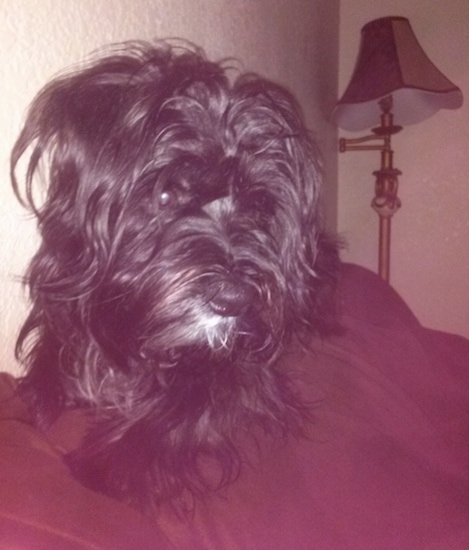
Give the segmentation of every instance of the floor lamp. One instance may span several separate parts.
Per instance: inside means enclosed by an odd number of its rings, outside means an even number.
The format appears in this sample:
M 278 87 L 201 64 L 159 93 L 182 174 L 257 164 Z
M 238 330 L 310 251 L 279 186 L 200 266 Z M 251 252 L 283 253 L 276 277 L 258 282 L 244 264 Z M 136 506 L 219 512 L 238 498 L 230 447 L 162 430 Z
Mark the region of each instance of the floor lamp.
M 373 134 L 353 139 L 339 139 L 339 152 L 369 150 L 381 151 L 381 167 L 375 171 L 375 195 L 371 205 L 379 216 L 379 249 L 378 272 L 385 281 L 389 282 L 390 270 L 391 218 L 401 205 L 398 195 L 398 176 L 402 173 L 393 166 L 393 152 L 391 146 L 391 137 L 401 130 L 403 126 L 419 122 L 431 116 L 441 108 L 454 109 L 461 107 L 463 100 L 462 91 L 443 75 L 429 59 L 419 44 L 407 19 L 403 17 L 385 17 L 368 22 L 362 29 L 360 50 L 351 80 L 342 97 L 336 104 L 330 120 L 343 129 L 350 131 L 362 131 L 370 127 Z

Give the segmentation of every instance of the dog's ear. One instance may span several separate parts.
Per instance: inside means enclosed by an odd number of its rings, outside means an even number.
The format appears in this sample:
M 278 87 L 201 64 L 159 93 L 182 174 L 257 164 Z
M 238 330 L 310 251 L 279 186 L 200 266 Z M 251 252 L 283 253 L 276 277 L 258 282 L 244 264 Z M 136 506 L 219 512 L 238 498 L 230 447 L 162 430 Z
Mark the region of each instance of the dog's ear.
M 292 95 L 282 87 L 252 75 L 244 75 L 235 85 L 234 90 L 238 97 L 238 103 L 244 111 L 238 114 L 238 120 L 245 120 L 244 147 L 251 157 L 258 160 L 254 165 L 259 166 L 266 190 L 272 199 L 271 205 L 275 211 L 271 228 L 282 267 L 278 275 L 284 279 L 281 285 L 287 295 L 285 301 L 287 323 L 293 330 L 305 328 L 321 331 L 330 324 L 325 319 L 330 316 L 327 311 L 331 306 L 331 295 L 335 286 L 339 260 L 335 242 L 325 234 L 322 213 L 322 190 L 324 183 L 322 159 L 317 146 L 306 126 L 300 106 Z M 260 174 L 254 174 L 248 181 L 258 178 Z
M 99 166 L 108 163 L 110 170 L 118 159 L 119 118 L 128 76 L 129 67 L 118 67 L 110 66 L 108 71 L 115 70 L 106 74 L 106 67 L 102 67 L 103 74 L 99 74 L 98 67 L 79 70 L 61 76 L 46 85 L 31 104 L 24 126 L 14 146 L 11 156 L 11 174 L 14 189 L 20 200 L 38 216 L 39 222 L 43 221 L 41 214 L 56 201 L 69 201 L 61 207 L 86 202 L 86 185 L 97 187 L 104 175 L 99 173 Z M 20 186 L 17 175 L 19 168 L 25 189 Z M 39 182 L 46 185 L 45 193 L 38 190 Z M 26 166 L 19 166 L 22 158 Z
M 59 363 L 72 370 L 77 348 L 89 315 L 89 304 L 93 298 L 93 291 L 104 278 L 112 247 L 110 226 L 118 214 L 109 197 L 110 182 L 121 182 L 124 162 L 119 155 L 117 125 L 124 83 L 129 78 L 116 70 L 113 78 L 101 76 L 89 68 L 61 76 L 46 86 L 32 102 L 24 126 L 11 153 L 11 175 L 13 187 L 20 201 L 35 214 L 41 238 L 41 246 L 29 265 L 25 280 L 29 288 L 32 304 L 32 308 L 18 338 L 16 352 L 30 365 L 34 365 L 23 387 L 27 393 L 29 386 L 41 402 L 37 402 L 38 415 L 51 419 L 63 405 L 64 398 L 59 391 L 59 379 L 56 373 Z M 116 185 L 114 196 L 122 191 Z M 73 352 L 64 353 L 65 347 Z

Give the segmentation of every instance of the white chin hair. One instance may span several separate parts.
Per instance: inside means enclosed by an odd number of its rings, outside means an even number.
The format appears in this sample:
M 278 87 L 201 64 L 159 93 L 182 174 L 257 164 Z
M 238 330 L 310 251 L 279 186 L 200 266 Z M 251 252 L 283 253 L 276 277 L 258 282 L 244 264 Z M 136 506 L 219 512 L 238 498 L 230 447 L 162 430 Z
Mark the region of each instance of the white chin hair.
M 236 323 L 236 318 L 223 316 L 212 313 L 205 312 L 198 315 L 194 323 L 191 327 L 195 340 L 201 342 L 205 342 L 209 347 L 215 351 L 227 348 L 230 334 L 232 334 Z

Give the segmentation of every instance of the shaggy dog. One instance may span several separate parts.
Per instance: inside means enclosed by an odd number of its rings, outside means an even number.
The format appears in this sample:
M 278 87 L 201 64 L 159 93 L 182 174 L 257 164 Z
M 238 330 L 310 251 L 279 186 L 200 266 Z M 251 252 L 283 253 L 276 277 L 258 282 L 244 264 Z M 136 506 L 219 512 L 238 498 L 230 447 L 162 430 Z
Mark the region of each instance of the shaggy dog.
M 90 428 L 80 448 L 67 457 L 73 472 L 87 485 L 128 502 L 151 507 L 205 493 L 235 479 L 243 462 L 239 441 L 261 430 L 276 437 L 289 433 L 299 434 L 310 407 L 296 395 L 290 366 L 278 361 L 287 345 L 297 345 L 330 328 L 329 298 L 334 284 L 337 257 L 334 246 L 324 237 L 318 206 L 321 175 L 317 153 L 291 95 L 281 87 L 251 74 L 231 78 L 225 65 L 210 62 L 198 48 L 128 42 L 115 47 L 76 70 L 60 76 L 42 90 L 33 103 L 12 154 L 12 175 L 15 192 L 36 216 L 42 242 L 25 276 L 33 306 L 18 339 L 17 352 L 27 367 L 19 389 L 42 427 L 49 425 L 65 409 L 84 407 L 90 409 Z

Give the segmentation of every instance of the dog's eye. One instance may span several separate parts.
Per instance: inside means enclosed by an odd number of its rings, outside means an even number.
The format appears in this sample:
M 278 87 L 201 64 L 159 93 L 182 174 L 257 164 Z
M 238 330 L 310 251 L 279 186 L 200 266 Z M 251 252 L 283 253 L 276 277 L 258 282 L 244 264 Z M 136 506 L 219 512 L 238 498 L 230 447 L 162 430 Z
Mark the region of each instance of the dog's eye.
M 255 191 L 257 192 L 250 193 L 245 201 L 245 206 L 246 208 L 254 211 L 258 214 L 266 215 L 270 216 L 274 215 L 275 209 L 274 201 L 270 195 L 264 192 L 260 191 Z
M 175 203 L 175 198 L 174 194 L 166 190 L 164 190 L 160 193 L 159 200 L 159 205 L 162 207 L 166 207 L 170 206 Z

